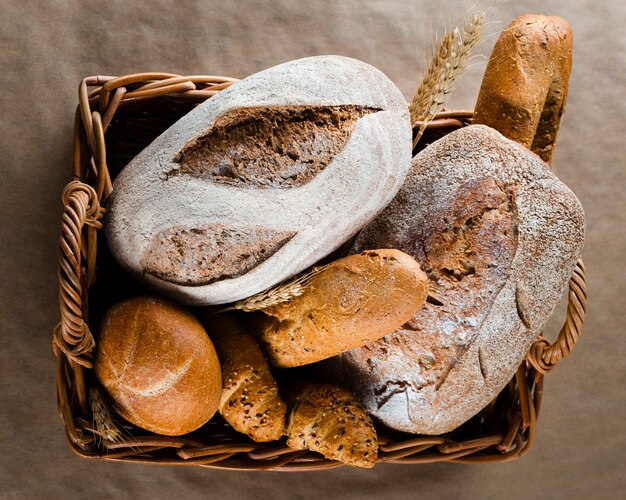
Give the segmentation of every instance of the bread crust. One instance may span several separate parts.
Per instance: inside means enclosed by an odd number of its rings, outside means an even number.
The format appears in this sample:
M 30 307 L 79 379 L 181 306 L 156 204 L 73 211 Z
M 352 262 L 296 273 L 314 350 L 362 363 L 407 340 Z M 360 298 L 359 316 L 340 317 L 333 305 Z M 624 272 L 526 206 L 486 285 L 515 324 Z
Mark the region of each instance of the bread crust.
M 517 18 L 502 32 L 496 43 L 487 66 L 475 108 L 473 123 L 487 125 L 497 130 L 506 137 L 527 147 L 540 156 L 546 163 L 550 164 L 562 115 L 564 111 L 568 92 L 568 83 L 571 71 L 573 34 L 569 23 L 562 17 L 528 14 Z
M 334 261 L 313 277 L 303 294 L 288 301 L 266 308 L 257 323 L 258 335 L 271 361 L 279 367 L 294 367 L 315 362 L 376 340 L 393 331 L 409 319 L 424 304 L 428 291 L 428 279 L 415 260 L 399 250 L 384 249 L 365 252 Z
M 237 320 L 232 315 L 222 314 L 204 317 L 203 322 L 217 350 L 222 370 L 223 388 L 220 400 L 219 411 L 226 421 L 237 431 L 247 435 L 256 442 L 265 442 L 277 440 L 283 435 L 285 426 L 286 406 L 278 394 L 278 387 L 267 362 L 260 348 L 252 336 L 245 332 Z
M 97 343 L 95 363 L 95 375 L 110 396 L 118 413 L 128 421 L 144 429 L 160 434 L 173 436 L 185 434 L 197 429 L 209 420 L 217 410 L 222 386 L 220 366 L 214 347 L 199 321 L 190 313 L 180 306 L 157 297 L 135 297 L 118 304 L 109 310 L 103 319 Z

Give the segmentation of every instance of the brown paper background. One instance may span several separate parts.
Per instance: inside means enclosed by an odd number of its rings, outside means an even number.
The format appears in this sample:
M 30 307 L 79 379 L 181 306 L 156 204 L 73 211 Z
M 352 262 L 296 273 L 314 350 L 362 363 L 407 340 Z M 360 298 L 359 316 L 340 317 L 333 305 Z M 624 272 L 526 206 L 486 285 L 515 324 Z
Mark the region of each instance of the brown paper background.
M 290 0 L 226 1 L 38 1 L 4 0 L 0 7 L 0 53 L 2 86 L 0 92 L 1 336 L 0 357 L 0 498 L 390 498 L 617 498 L 623 495 L 626 456 L 624 386 L 626 379 L 624 343 L 625 186 L 625 116 L 626 3 L 617 0 L 499 2 L 491 7 L 487 32 L 492 33 L 479 48 L 488 55 L 499 30 L 520 14 L 531 12 L 562 15 L 572 23 L 575 35 L 574 63 L 568 104 L 554 161 L 556 173 L 578 194 L 585 208 L 588 222 L 584 255 L 588 266 L 590 307 L 584 334 L 572 356 L 547 377 L 536 445 L 530 455 L 516 462 L 484 466 L 448 464 L 414 465 L 381 465 L 370 471 L 343 469 L 313 473 L 235 473 L 192 468 L 156 467 L 80 460 L 69 451 L 55 406 L 54 363 L 50 348 L 52 326 L 58 321 L 56 249 L 61 208 L 60 192 L 69 179 L 72 124 L 79 80 L 91 74 L 119 75 L 148 69 L 188 74 L 219 74 L 241 77 L 286 60 L 317 54 L 343 54 L 361 59 L 383 70 L 410 100 L 435 34 L 463 14 L 474 1 L 300 1 Z M 457 108 L 472 108 L 485 63 L 479 58 L 463 78 L 450 106 Z M 561 316 L 549 326 L 554 335 Z

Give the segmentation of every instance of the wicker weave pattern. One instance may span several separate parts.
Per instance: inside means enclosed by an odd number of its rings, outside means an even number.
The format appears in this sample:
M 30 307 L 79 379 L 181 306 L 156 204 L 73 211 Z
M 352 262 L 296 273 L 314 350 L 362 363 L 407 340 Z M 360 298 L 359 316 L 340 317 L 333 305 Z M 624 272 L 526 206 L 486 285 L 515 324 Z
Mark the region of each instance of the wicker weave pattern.
M 61 321 L 53 331 L 53 350 L 57 360 L 57 386 L 59 411 L 64 421 L 69 445 L 74 452 L 85 458 L 177 465 L 191 465 L 222 469 L 292 471 L 329 469 L 343 465 L 314 453 L 289 449 L 282 441 L 263 444 L 255 443 L 235 432 L 218 417 L 193 434 L 180 437 L 157 436 L 132 427 L 125 428 L 125 441 L 103 446 L 93 425 L 87 402 L 88 386 L 94 383 L 91 373 L 95 343 L 89 327 L 88 293 L 97 275 L 96 244 L 104 209 L 99 205 L 111 192 L 111 179 L 128 160 L 185 112 L 233 83 L 234 79 L 216 76 L 182 76 L 166 73 L 139 73 L 122 77 L 98 76 L 85 78 L 79 86 L 79 103 L 75 118 L 73 157 L 73 179 L 65 189 L 61 198 L 65 209 L 62 221 L 59 254 L 59 276 Z M 526 454 L 533 445 L 542 395 L 543 377 L 572 351 L 581 333 L 586 309 L 585 267 L 580 260 L 569 283 L 567 316 L 558 338 L 553 344 L 541 337 L 534 343 L 515 376 L 497 398 L 470 423 L 446 435 L 422 437 L 380 429 L 379 462 L 411 464 L 444 461 L 475 463 L 509 461 Z M 443 112 L 431 123 L 420 146 L 471 122 L 472 112 Z M 135 129 L 115 145 L 107 144 L 105 136 L 120 114 Z M 115 157 L 107 161 L 107 153 Z

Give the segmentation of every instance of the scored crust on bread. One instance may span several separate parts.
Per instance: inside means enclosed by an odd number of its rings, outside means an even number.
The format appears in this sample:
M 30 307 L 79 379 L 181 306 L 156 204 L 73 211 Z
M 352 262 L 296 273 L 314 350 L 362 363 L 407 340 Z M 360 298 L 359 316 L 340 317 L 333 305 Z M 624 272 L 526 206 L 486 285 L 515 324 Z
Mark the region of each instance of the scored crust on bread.
M 144 429 L 160 434 L 174 436 L 185 434 L 195 430 L 208 421 L 217 410 L 222 385 L 219 361 L 213 345 L 199 321 L 183 307 L 158 297 L 146 296 L 129 299 L 117 304 L 108 311 L 102 321 L 96 349 L 95 375 L 109 395 L 118 413 L 128 421 Z
M 247 333 L 233 316 L 226 313 L 211 316 L 206 315 L 203 322 L 216 348 L 222 369 L 223 388 L 220 400 L 219 409 L 221 415 L 235 430 L 248 436 L 256 442 L 265 442 L 277 440 L 283 435 L 285 424 L 286 406 L 278 394 L 278 387 L 261 350 L 254 339 Z
M 377 434 L 371 419 L 355 396 L 347 390 L 331 384 L 314 382 L 300 382 L 289 388 L 287 398 L 290 407 L 286 433 L 288 437 L 287 445 L 292 448 L 319 452 L 327 458 L 339 461 L 347 465 L 370 468 L 376 464 L 378 449 Z
M 283 63 L 245 78 L 224 89 L 181 118 L 143 150 L 115 178 L 112 194 L 107 200 L 104 230 L 111 253 L 125 270 L 152 287 L 186 305 L 204 306 L 237 302 L 272 287 L 310 267 L 344 244 L 387 205 L 403 183 L 411 162 L 411 128 L 407 103 L 399 89 L 379 70 L 355 59 L 338 56 L 315 56 Z
M 573 34 L 570 26 L 566 20 L 557 16 L 550 17 L 541 15 L 527 14 L 517 18 L 502 32 L 495 45 L 486 69 L 475 108 L 473 123 L 487 125 L 497 130 L 506 137 L 527 147 L 540 156 L 546 163 L 550 164 L 561 119 L 564 112 L 568 91 L 568 83 L 571 71 Z

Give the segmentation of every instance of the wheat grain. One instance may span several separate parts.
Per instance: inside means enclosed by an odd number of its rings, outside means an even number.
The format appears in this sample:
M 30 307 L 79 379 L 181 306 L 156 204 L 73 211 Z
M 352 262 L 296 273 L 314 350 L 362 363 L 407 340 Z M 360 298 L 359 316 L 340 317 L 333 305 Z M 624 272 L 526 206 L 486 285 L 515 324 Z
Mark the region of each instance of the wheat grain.
M 89 394 L 95 430 L 105 443 L 106 447 L 106 442 L 113 443 L 119 443 L 122 439 L 122 431 L 116 424 L 112 415 L 99 390 L 95 387 L 90 389 Z
M 319 266 L 299 277 L 297 277 L 282 283 L 275 287 L 242 300 L 227 308 L 228 309 L 236 309 L 248 312 L 262 310 L 277 304 L 285 302 L 303 294 L 306 288 L 310 283 L 313 277 L 320 273 L 327 266 Z
M 454 29 L 445 35 L 440 44 L 432 59 L 409 107 L 412 125 L 426 115 L 434 89 L 442 74 L 455 48 L 458 33 L 458 29 Z
M 443 108 L 449 97 L 456 87 L 459 78 L 466 68 L 473 48 L 478 44 L 482 35 L 486 11 L 481 11 L 473 14 L 461 33 L 457 26 L 444 37 L 427 72 L 418 89 L 410 107 L 412 124 L 423 121 L 413 143 L 414 148 L 422 136 L 427 125 Z

